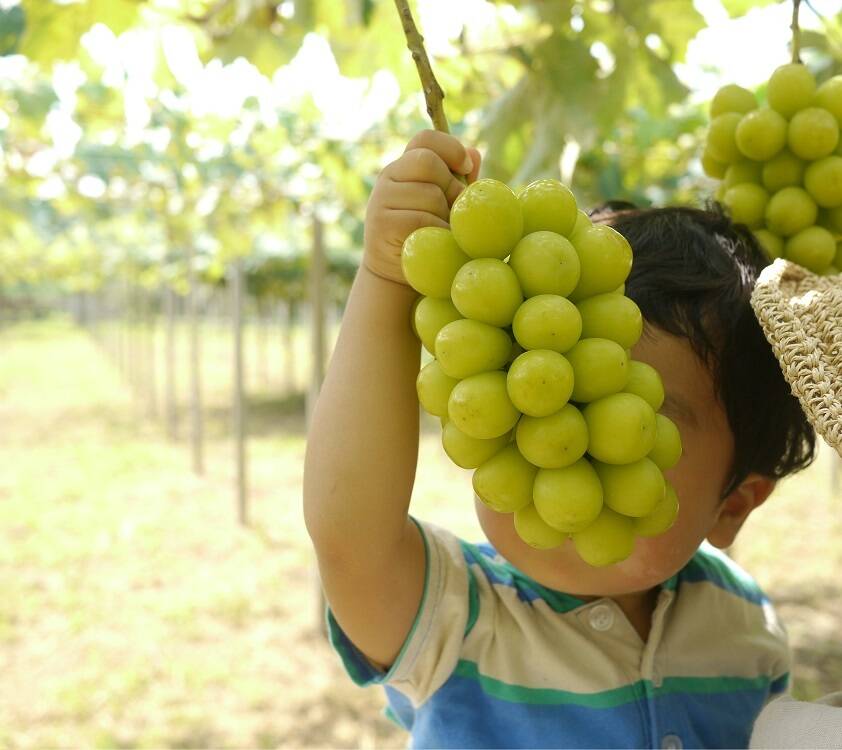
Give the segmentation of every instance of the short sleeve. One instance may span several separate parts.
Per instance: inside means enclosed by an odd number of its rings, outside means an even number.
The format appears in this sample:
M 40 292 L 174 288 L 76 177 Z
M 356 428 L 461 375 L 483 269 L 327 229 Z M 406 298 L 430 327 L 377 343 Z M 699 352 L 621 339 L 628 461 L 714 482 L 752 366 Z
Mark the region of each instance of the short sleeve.
M 385 672 L 374 667 L 344 633 L 328 607 L 327 615 L 330 643 L 338 654 L 347 673 L 356 684 L 363 686 L 378 684 L 394 687 L 409 698 L 415 706 L 421 705 L 442 686 L 457 666 L 463 645 L 469 617 L 473 612 L 469 571 L 459 540 L 447 531 L 413 519 L 421 532 L 426 554 L 425 579 L 421 603 L 409 633 L 393 665 Z

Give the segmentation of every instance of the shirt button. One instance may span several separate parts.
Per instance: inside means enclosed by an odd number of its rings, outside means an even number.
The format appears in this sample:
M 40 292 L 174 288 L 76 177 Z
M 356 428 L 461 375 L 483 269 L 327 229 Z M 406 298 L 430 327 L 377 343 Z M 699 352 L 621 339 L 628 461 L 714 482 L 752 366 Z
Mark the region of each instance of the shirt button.
M 668 734 L 663 737 L 661 747 L 664 750 L 682 750 L 683 746 L 680 737 L 674 734 Z
M 614 615 L 610 607 L 604 604 L 596 605 L 590 612 L 589 617 L 591 627 L 598 631 L 607 631 L 614 625 Z

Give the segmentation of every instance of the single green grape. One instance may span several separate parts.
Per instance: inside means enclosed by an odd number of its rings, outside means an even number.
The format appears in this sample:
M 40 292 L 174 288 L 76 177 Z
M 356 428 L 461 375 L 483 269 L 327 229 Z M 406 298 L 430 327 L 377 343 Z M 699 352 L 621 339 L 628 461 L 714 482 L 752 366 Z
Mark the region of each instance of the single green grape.
M 577 216 L 576 221 L 569 237 L 573 242 L 577 234 L 593 225 L 591 220 L 587 213 L 580 209 L 577 212 Z
M 763 165 L 748 159 L 736 162 L 727 167 L 723 183 L 726 189 L 743 183 L 751 183 L 760 184 L 762 177 L 762 171 Z
M 711 121 L 707 135 L 706 150 L 712 158 L 721 163 L 730 164 L 742 158 L 736 142 L 736 132 L 742 118 L 741 113 L 729 112 L 714 117 Z
M 767 97 L 770 107 L 789 119 L 797 112 L 811 105 L 816 88 L 815 79 L 807 67 L 799 63 L 793 63 L 780 66 L 773 73 L 768 83 L 767 90 Z
M 546 417 L 560 410 L 568 401 L 573 389 L 573 368 L 563 354 L 541 348 L 521 353 L 514 361 L 507 372 L 507 387 L 510 398 L 517 409 L 525 415 L 536 417 Z
M 577 218 L 577 207 L 575 198 L 569 188 L 559 181 L 552 179 L 539 179 L 532 182 L 520 191 L 518 196 L 523 216 L 523 235 L 539 231 L 551 231 L 567 237 L 571 234 Z
M 602 485 L 605 504 L 613 510 L 626 516 L 637 517 L 645 516 L 652 512 L 665 493 L 665 480 L 661 469 L 648 457 L 629 464 L 617 465 L 594 461 L 593 465 Z
M 631 247 L 624 236 L 608 225 L 593 225 L 573 234 L 573 243 L 580 260 L 581 266 L 579 282 L 569 297 L 572 301 L 577 302 L 587 297 L 603 293 L 611 292 L 624 283 L 631 270 L 633 256 Z
M 417 300 L 413 309 L 413 329 L 423 345 L 431 354 L 435 354 L 435 340 L 438 333 L 446 324 L 460 319 L 461 315 L 449 299 L 442 299 L 430 297 L 422 297 Z
M 743 114 L 757 108 L 757 104 L 754 94 L 750 91 L 735 84 L 729 84 L 722 87 L 717 91 L 712 100 L 710 106 L 710 117 L 714 118 L 721 114 L 732 112 Z
M 721 162 L 717 160 L 712 156 L 707 148 L 704 149 L 701 159 L 701 163 L 705 174 L 714 179 L 720 179 L 724 178 L 728 167 L 726 163 Z
M 588 404 L 583 411 L 589 434 L 588 453 L 596 459 L 605 463 L 620 464 L 632 463 L 645 457 L 653 447 L 656 434 L 655 410 L 642 398 L 632 393 L 617 393 L 602 398 Z
M 838 75 L 829 79 L 823 83 L 817 88 L 813 102 L 814 106 L 820 107 L 830 112 L 842 126 L 842 76 Z
M 443 299 L 449 298 L 453 280 L 457 272 L 469 259 L 459 247 L 450 231 L 439 227 L 422 227 L 411 233 L 404 242 L 401 255 L 401 262 L 403 274 L 410 286 L 423 295 Z
M 459 269 L 454 278 L 451 289 L 451 295 L 454 306 L 465 317 L 500 327 L 510 325 L 518 308 L 523 300 L 521 289 L 515 273 L 510 266 L 500 260 L 492 258 L 482 258 L 468 261 Z
M 435 339 L 435 355 L 443 371 L 449 376 L 460 380 L 479 373 L 500 368 L 507 362 L 511 350 L 512 342 L 506 332 L 494 326 L 474 320 L 460 319 L 443 326 Z
M 453 235 L 460 248 L 472 258 L 506 258 L 523 234 L 523 218 L 521 205 L 513 191 L 503 183 L 493 179 L 480 179 L 465 188 L 453 203 L 450 214 L 450 224 Z
M 654 411 L 659 411 L 664 401 L 665 395 L 662 380 L 657 370 L 649 364 L 635 360 L 630 360 L 628 368 L 628 379 L 623 391 L 634 394 L 640 397 L 650 405 Z
M 830 231 L 835 234 L 842 234 L 842 205 L 821 211 L 820 224 Z
M 514 444 L 509 444 L 477 468 L 473 475 L 472 482 L 474 491 L 482 502 L 497 512 L 512 513 L 532 503 L 534 481 L 538 470 L 521 455 Z
M 569 533 L 580 531 L 589 526 L 599 515 L 603 506 L 603 490 L 598 477 L 591 464 L 583 457 L 571 465 L 555 469 L 540 469 L 535 478 L 533 494 L 536 511 L 545 523 L 556 530 Z
M 634 533 L 639 536 L 650 537 L 659 535 L 670 529 L 675 521 L 679 511 L 679 504 L 677 495 L 672 485 L 667 481 L 663 499 L 658 503 L 650 514 L 641 518 L 634 519 Z
M 821 159 L 812 163 L 808 166 L 804 175 L 804 184 L 808 192 L 818 205 L 827 208 L 832 208 L 842 205 L 842 157 L 833 155 Z
M 482 439 L 490 439 L 498 437 L 510 431 L 518 420 L 520 414 L 511 402 L 506 389 L 506 374 L 501 371 L 492 371 L 471 376 L 457 383 L 452 389 L 448 402 L 447 414 L 450 420 L 463 432 L 471 437 Z
M 742 117 L 735 131 L 735 136 L 737 147 L 741 155 L 757 161 L 766 161 L 771 159 L 780 152 L 787 142 L 787 121 L 777 112 L 772 109 L 765 107 L 753 111 Z
M 447 455 L 457 466 L 467 469 L 474 469 L 487 461 L 506 446 L 510 441 L 511 434 L 507 432 L 503 435 L 493 439 L 479 439 L 471 437 L 459 430 L 453 422 L 448 420 L 443 424 L 442 435 L 442 445 Z
M 436 360 L 433 360 L 422 368 L 416 380 L 416 388 L 419 401 L 424 409 L 433 416 L 445 416 L 448 412 L 448 404 L 450 396 L 458 380 L 447 375 Z
M 593 567 L 603 567 L 621 562 L 629 557 L 634 549 L 634 521 L 604 506 L 601 513 L 591 525 L 572 536 L 575 549 L 582 560 Z
M 608 395 L 622 391 L 628 381 L 629 359 L 625 349 L 617 342 L 602 338 L 583 338 L 566 353 L 574 373 L 572 400 L 581 403 L 591 402 Z
M 814 224 L 817 217 L 818 209 L 812 197 L 803 189 L 799 187 L 786 187 L 774 194 L 767 204 L 765 214 L 766 228 L 778 235 L 785 237 L 789 237 Z
M 571 293 L 579 281 L 581 265 L 576 251 L 570 241 L 561 235 L 550 231 L 536 231 L 523 237 L 511 253 L 509 264 L 516 274 L 526 298 L 542 294 L 557 294 L 565 297 Z
M 784 246 L 784 240 L 777 235 L 766 229 L 758 229 L 754 231 L 754 235 L 767 257 L 770 261 L 783 256 Z
M 652 461 L 663 471 L 671 468 L 677 464 L 682 454 L 682 444 L 679 430 L 673 421 L 664 415 L 656 413 L 656 434 L 654 444 L 647 457 Z
M 736 223 L 744 224 L 750 228 L 759 228 L 763 223 L 765 212 L 769 199 L 768 193 L 759 185 L 752 183 L 742 183 L 726 190 L 723 202 L 728 209 L 732 220 Z
M 544 522 L 535 508 L 534 504 L 530 504 L 514 512 L 514 527 L 521 540 L 531 547 L 541 550 L 553 549 L 561 546 L 568 538 L 568 534 L 554 529 Z
M 566 298 L 556 295 L 538 295 L 528 299 L 521 304 L 514 316 L 512 329 L 518 343 L 526 349 L 547 349 L 561 353 L 567 352 L 580 338 L 582 324 L 579 312 L 575 305 Z
M 832 234 L 827 230 L 819 226 L 811 226 L 801 231 L 788 239 L 785 245 L 784 254 L 785 258 L 806 268 L 813 273 L 822 274 L 832 263 L 836 253 L 836 242 Z
M 518 447 L 525 458 L 533 464 L 542 468 L 560 468 L 578 461 L 584 454 L 588 446 L 588 433 L 584 419 L 580 411 L 571 404 L 567 404 L 555 413 L 544 417 L 534 417 L 524 416 L 519 420 L 515 433 Z
M 634 301 L 622 294 L 613 292 L 587 298 L 576 304 L 582 319 L 582 338 L 602 338 L 615 341 L 626 350 L 636 344 L 642 334 L 643 326 L 643 319 L 641 311 Z
M 815 160 L 833 154 L 839 140 L 839 127 L 835 117 L 826 110 L 816 107 L 811 107 L 795 113 L 789 124 L 787 139 L 789 148 L 797 157 L 807 160 Z
M 805 163 L 792 154 L 788 149 L 784 149 L 774 157 L 762 166 L 762 179 L 763 185 L 770 193 L 774 193 L 785 187 L 794 186 L 800 186 L 804 172 Z

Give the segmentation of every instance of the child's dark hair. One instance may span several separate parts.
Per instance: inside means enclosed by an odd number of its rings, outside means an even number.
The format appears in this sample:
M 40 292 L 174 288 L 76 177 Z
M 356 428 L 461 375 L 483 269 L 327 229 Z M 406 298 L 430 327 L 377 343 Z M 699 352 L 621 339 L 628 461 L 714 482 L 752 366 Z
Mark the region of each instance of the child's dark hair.
M 671 334 L 687 338 L 694 351 L 711 369 L 716 393 L 725 409 L 734 438 L 735 452 L 730 482 L 723 493 L 725 497 L 753 471 L 776 480 L 808 466 L 815 455 L 815 434 L 793 394 L 750 306 L 750 296 L 757 277 L 768 261 L 748 228 L 732 223 L 716 203 L 706 210 L 684 207 L 639 209 L 628 203 L 612 202 L 591 213 L 595 222 L 609 224 L 628 239 L 634 251 L 634 264 L 626 285 L 626 294 L 638 304 L 646 321 Z

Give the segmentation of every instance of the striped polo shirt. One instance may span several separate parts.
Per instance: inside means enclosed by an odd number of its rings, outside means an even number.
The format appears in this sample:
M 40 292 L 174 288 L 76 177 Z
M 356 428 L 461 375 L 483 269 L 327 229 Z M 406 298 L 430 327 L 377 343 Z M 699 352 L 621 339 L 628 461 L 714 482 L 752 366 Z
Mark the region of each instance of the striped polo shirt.
M 427 562 L 423 598 L 407 640 L 388 672 L 379 671 L 355 648 L 328 611 L 330 639 L 351 678 L 359 685 L 384 684 L 388 698 L 387 714 L 411 733 L 411 746 L 418 748 L 746 748 L 754 721 L 764 704 L 787 688 L 789 661 L 786 637 L 767 598 L 752 579 L 730 559 L 705 544 L 679 573 L 661 585 L 648 640 L 645 644 L 616 604 L 608 598 L 587 602 L 536 583 L 506 561 L 489 544 L 470 544 L 431 524 L 417 522 L 424 538 Z

